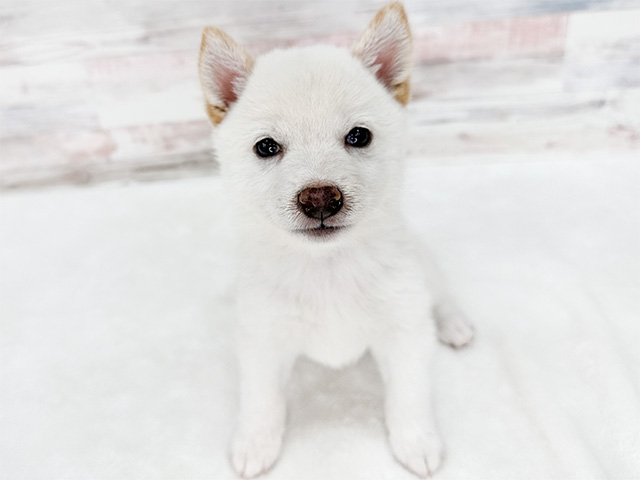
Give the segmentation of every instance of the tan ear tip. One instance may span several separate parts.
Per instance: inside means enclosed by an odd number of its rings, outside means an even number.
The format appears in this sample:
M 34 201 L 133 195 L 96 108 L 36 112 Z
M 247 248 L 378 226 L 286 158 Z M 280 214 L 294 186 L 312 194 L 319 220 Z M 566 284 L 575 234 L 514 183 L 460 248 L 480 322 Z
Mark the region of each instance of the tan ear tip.
M 214 38 L 218 38 L 227 41 L 230 39 L 229 35 L 225 33 L 222 29 L 212 26 L 206 26 L 203 30 L 202 36 L 203 40 L 213 40 Z
M 202 54 L 207 48 L 222 44 L 230 45 L 234 45 L 235 43 L 222 29 L 212 26 L 206 26 L 203 30 L 200 49 Z
M 387 4 L 382 10 L 386 13 L 390 12 L 394 12 L 400 16 L 406 23 L 407 17 L 406 11 L 402 2 L 398 1 L 394 1 Z
M 202 30 L 201 41 L 201 50 L 207 44 L 209 40 L 214 34 L 215 27 L 207 26 Z
M 402 2 L 398 1 L 391 1 L 393 2 L 389 2 L 386 6 L 390 9 L 400 10 L 404 10 L 404 6 Z

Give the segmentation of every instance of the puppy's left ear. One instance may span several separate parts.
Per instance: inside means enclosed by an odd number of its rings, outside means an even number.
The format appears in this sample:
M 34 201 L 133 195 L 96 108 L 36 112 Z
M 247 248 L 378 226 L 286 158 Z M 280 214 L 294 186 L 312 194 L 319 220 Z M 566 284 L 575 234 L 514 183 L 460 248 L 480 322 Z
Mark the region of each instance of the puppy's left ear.
M 405 11 L 401 3 L 393 2 L 382 8 L 376 15 L 352 48 L 352 53 L 362 61 L 366 67 L 370 69 L 398 102 L 405 106 L 408 102 L 410 95 L 410 77 L 412 62 L 412 41 L 410 29 Z
M 233 103 L 237 100 L 245 86 L 254 64 L 252 57 L 238 44 L 222 30 L 212 27 L 206 27 L 203 33 L 199 61 L 199 73 L 201 84 L 205 99 L 207 113 L 213 125 L 220 123 Z

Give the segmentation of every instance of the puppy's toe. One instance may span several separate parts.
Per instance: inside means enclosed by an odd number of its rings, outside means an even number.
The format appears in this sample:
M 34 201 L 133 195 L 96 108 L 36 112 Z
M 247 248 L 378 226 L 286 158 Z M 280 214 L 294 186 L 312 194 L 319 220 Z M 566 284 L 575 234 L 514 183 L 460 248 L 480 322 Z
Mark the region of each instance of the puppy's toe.
M 232 442 L 231 449 L 231 460 L 236 473 L 243 478 L 252 478 L 267 472 L 275 463 L 279 455 L 282 442 L 282 431 L 273 429 L 261 429 L 250 433 L 242 432 L 237 433 Z
M 393 453 L 395 457 L 405 468 L 421 478 L 430 478 L 438 469 L 442 463 L 443 453 L 443 449 L 441 441 L 437 433 L 417 430 L 414 428 L 397 430 L 390 432 L 390 442 Z
M 456 348 L 461 348 L 471 343 L 475 334 L 475 328 L 463 317 L 454 317 L 448 319 L 440 324 L 438 330 L 438 337 L 441 342 Z
M 451 346 L 455 348 L 460 348 L 465 346 L 471 342 L 475 335 L 475 331 L 472 325 L 465 315 L 455 304 L 446 301 L 439 304 L 434 307 L 434 314 L 437 326 L 439 340 L 443 343 Z

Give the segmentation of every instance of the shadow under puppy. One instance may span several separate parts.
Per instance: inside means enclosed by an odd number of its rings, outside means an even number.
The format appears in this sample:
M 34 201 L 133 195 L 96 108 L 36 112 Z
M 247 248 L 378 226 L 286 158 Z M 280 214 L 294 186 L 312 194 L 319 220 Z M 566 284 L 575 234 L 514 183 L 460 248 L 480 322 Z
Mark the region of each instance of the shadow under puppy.
M 404 106 L 409 101 L 412 42 L 406 15 L 401 3 L 391 3 L 380 10 L 350 51 L 330 46 L 315 46 L 272 51 L 254 60 L 224 32 L 211 27 L 204 30 L 199 65 L 199 72 L 209 118 L 214 125 L 214 145 L 235 206 L 240 261 L 237 298 L 240 387 L 240 414 L 230 453 L 233 465 L 240 476 L 251 477 L 267 471 L 278 458 L 285 428 L 286 409 L 283 386 L 297 357 L 303 355 L 336 369 L 354 362 L 369 350 L 379 366 L 385 386 L 385 416 L 391 450 L 402 465 L 421 477 L 429 476 L 442 462 L 442 445 L 432 416 L 429 366 L 438 334 L 445 343 L 460 347 L 472 340 L 473 329 L 446 295 L 423 250 L 406 227 L 400 207 L 406 126 Z

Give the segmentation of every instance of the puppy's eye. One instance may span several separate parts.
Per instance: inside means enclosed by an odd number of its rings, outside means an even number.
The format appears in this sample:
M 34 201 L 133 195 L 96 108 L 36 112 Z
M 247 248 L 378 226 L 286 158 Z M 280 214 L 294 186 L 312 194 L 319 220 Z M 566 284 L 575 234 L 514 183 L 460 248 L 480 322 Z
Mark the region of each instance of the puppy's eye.
M 363 127 L 355 127 L 351 130 L 350 130 L 345 139 L 346 144 L 353 147 L 360 148 L 366 147 L 370 143 L 371 139 L 371 134 L 369 130 Z
M 255 145 L 254 149 L 256 153 L 259 157 L 270 157 L 276 155 L 281 152 L 281 147 L 276 141 L 271 138 L 267 137 L 258 141 Z

